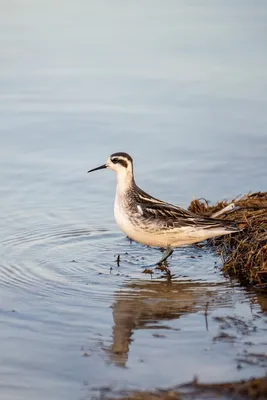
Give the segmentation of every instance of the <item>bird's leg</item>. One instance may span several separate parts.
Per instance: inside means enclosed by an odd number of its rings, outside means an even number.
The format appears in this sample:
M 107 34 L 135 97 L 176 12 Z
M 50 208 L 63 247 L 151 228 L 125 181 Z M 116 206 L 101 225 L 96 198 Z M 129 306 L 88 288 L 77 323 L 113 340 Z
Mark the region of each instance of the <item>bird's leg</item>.
M 151 268 L 156 267 L 156 269 L 161 269 L 159 270 L 164 271 L 168 274 L 170 273 L 168 267 L 166 266 L 161 266 L 161 264 L 165 262 L 169 256 L 173 253 L 173 249 L 170 247 L 169 246 L 166 250 L 166 251 L 163 256 L 160 260 L 160 261 L 154 264 L 144 267 L 146 269 L 142 272 L 147 273 L 151 273 Z
M 156 265 L 160 265 L 161 264 L 165 261 L 166 261 L 168 257 L 172 255 L 173 251 L 174 250 L 170 247 L 169 246 L 166 250 L 166 251 L 163 256 L 160 260 Z
M 160 271 L 165 272 L 166 275 L 161 276 L 164 277 L 166 276 L 168 280 L 170 280 L 172 279 L 172 275 L 169 269 L 168 265 L 166 261 L 169 256 L 173 253 L 173 249 L 169 247 L 166 250 L 166 251 L 163 256 L 157 264 L 156 269 L 159 269 Z

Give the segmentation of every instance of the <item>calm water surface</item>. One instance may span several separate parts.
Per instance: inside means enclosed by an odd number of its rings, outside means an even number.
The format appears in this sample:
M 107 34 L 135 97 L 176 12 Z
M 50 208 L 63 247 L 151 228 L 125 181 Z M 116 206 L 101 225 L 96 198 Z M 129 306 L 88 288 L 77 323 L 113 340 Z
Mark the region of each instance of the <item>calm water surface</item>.
M 193 1 L 149 1 L 123 2 L 4 0 L 1 5 L 0 22 L 0 160 L 1 220 L 0 243 L 0 391 L 3 400 L 89 399 L 102 387 L 120 389 L 166 387 L 187 381 L 196 375 L 203 381 L 211 382 L 245 378 L 265 374 L 266 364 L 255 359 L 255 354 L 266 351 L 266 302 L 253 293 L 248 293 L 223 277 L 216 266 L 221 261 L 211 252 L 190 247 L 176 251 L 169 264 L 177 279 L 170 285 L 157 274 L 151 279 L 142 273 L 142 267 L 159 258 L 160 251 L 129 242 L 116 226 L 113 217 L 115 176 L 107 170 L 87 176 L 86 171 L 105 162 L 109 154 L 116 151 L 128 151 L 134 158 L 138 184 L 156 196 L 187 207 L 193 196 L 211 199 L 231 198 L 251 190 L 266 190 L 267 113 L 266 2 L 233 1 L 207 1 L 201 4 Z M 117 254 L 122 255 L 120 268 L 115 263 Z

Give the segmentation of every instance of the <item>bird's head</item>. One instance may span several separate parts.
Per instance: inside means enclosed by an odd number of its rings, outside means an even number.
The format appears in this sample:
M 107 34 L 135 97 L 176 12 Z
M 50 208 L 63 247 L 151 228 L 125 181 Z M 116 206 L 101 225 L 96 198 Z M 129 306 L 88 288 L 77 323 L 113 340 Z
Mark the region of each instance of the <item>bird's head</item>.
M 111 154 L 106 163 L 98 167 L 92 169 L 88 171 L 88 173 L 102 169 L 108 168 L 114 170 L 117 174 L 118 183 L 125 184 L 130 183 L 133 178 L 133 161 L 132 157 L 128 154 L 123 152 L 119 152 Z

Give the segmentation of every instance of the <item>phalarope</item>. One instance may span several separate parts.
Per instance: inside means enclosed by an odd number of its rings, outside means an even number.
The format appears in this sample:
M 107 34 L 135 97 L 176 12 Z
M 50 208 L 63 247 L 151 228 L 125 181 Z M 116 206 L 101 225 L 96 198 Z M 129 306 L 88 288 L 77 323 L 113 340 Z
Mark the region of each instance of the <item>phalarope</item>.
M 106 163 L 87 172 L 91 172 L 102 169 L 107 168 L 114 170 L 117 174 L 117 186 L 114 207 L 114 213 L 117 224 L 128 237 L 145 245 L 158 247 L 166 249 L 163 258 L 156 264 L 159 264 L 166 260 L 173 252 L 174 248 L 189 244 L 197 243 L 210 238 L 240 231 L 238 224 L 231 221 L 200 216 L 182 208 L 153 197 L 145 192 L 136 185 L 134 177 L 133 164 L 133 159 L 129 154 L 122 152 L 112 153 Z

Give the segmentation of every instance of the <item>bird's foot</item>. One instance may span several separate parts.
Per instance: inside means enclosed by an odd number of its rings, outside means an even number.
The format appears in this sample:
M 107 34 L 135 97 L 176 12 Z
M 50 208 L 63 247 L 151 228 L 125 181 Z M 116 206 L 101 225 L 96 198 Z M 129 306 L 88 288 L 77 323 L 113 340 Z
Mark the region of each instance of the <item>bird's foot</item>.
M 168 277 L 166 278 L 169 280 L 171 280 L 172 279 L 174 275 L 171 272 L 171 271 L 168 266 L 167 263 L 164 265 L 161 264 L 156 266 L 155 269 L 160 271 L 164 273 L 162 276 L 162 278 Z

